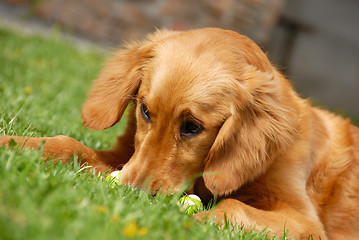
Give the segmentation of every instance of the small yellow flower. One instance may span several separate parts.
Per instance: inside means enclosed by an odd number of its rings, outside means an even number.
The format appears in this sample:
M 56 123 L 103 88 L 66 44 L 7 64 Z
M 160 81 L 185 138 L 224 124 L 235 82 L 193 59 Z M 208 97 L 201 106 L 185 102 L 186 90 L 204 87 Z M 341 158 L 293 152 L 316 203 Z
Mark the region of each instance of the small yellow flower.
M 134 237 L 136 235 L 137 229 L 138 228 L 136 222 L 134 221 L 132 221 L 126 225 L 123 232 L 126 237 Z
M 24 91 L 26 92 L 24 93 L 28 95 L 32 93 L 32 88 L 30 87 L 25 87 Z
M 105 207 L 100 205 L 98 206 L 97 206 L 96 210 L 101 213 L 106 214 L 108 213 L 108 209 Z
M 148 229 L 144 227 L 139 228 L 136 222 L 135 221 L 131 221 L 124 227 L 123 234 L 127 237 L 131 237 L 131 238 L 137 235 L 138 236 L 143 236 L 147 234 L 148 233 Z

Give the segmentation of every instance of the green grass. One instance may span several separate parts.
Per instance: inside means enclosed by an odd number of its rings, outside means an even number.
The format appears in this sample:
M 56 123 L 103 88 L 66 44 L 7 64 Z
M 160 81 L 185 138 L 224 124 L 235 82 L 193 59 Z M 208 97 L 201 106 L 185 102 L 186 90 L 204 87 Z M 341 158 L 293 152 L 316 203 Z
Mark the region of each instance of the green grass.
M 237 226 L 229 225 L 221 229 L 210 223 L 200 223 L 179 210 L 176 204 L 178 196 L 160 196 L 152 197 L 142 191 L 133 190 L 123 186 L 111 188 L 102 176 L 86 173 L 75 158 L 73 164 L 65 165 L 40 161 L 41 151 L 20 151 L 16 148 L 8 149 L 0 148 L 0 239 L 113 239 L 135 238 L 150 239 L 267 239 L 263 233 L 246 233 Z M 106 149 L 114 143 L 116 136 L 123 131 L 124 121 L 112 128 L 101 132 L 92 131 L 81 126 L 81 108 L 92 81 L 98 73 L 107 54 L 92 50 L 87 52 L 78 51 L 69 44 L 55 37 L 46 39 L 36 36 L 25 36 L 0 27 L 0 135 L 51 136 L 62 134 L 72 137 L 93 148 Z

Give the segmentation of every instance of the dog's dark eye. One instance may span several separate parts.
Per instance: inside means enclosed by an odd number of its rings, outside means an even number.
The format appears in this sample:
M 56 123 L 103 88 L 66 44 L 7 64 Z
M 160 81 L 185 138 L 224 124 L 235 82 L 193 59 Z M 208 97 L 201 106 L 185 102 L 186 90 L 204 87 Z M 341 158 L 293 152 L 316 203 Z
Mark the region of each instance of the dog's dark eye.
M 181 126 L 180 128 L 180 132 L 181 136 L 193 136 L 198 134 L 202 132 L 203 128 L 202 126 L 198 124 L 191 121 L 184 121 Z
M 150 121 L 150 117 L 149 112 L 146 105 L 143 103 L 142 103 L 140 108 L 142 116 L 146 122 L 149 122 Z

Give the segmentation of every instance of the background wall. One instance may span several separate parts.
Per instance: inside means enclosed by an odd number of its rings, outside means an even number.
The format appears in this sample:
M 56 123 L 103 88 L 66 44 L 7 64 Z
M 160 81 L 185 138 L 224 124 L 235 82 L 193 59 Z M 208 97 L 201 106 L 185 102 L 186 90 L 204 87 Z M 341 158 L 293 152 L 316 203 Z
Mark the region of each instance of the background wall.
M 272 33 L 271 46 L 271 54 L 275 61 L 286 67 L 286 73 L 295 85 L 296 89 L 305 97 L 311 97 L 314 101 L 326 106 L 334 110 L 359 119 L 359 1 L 349 0 L 286 0 L 282 13 L 297 24 L 299 29 L 292 40 L 291 52 L 288 58 L 284 57 L 286 48 L 283 48 L 283 43 L 291 30 L 288 24 L 284 27 L 285 24 L 278 25 Z
M 167 28 L 179 30 L 212 26 L 235 30 L 248 35 L 260 43 L 265 43 L 268 39 L 269 34 L 275 25 L 279 15 L 282 4 L 282 0 L 182 0 L 44 0 L 40 1 L 28 0 L 0 0 L 16 6 L 21 6 L 29 8 L 33 14 L 41 18 L 50 23 L 56 23 L 62 26 L 66 29 L 86 36 L 98 40 L 116 43 L 124 39 L 140 39 L 146 34 L 153 31 L 157 28 Z

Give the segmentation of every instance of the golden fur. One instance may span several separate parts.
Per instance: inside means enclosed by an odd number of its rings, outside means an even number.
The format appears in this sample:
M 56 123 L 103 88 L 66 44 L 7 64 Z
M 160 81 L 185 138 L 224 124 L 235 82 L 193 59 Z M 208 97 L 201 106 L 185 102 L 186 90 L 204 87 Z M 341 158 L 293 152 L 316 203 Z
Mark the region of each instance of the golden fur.
M 6 145 L 10 139 L 15 139 L 18 143 L 27 147 L 37 148 L 42 140 L 46 140 L 43 156 L 61 158 L 64 162 L 75 153 L 99 171 L 122 169 L 121 183 L 136 187 L 146 187 L 149 192 L 156 193 L 160 188 L 165 191 L 176 191 L 195 176 L 203 175 L 189 187 L 188 192 L 196 193 L 206 202 L 215 195 L 224 200 L 213 210 L 217 222 L 222 222 L 225 213 L 239 223 L 243 223 L 247 229 L 254 225 L 260 230 L 268 226 L 271 234 L 282 235 L 286 227 L 293 239 L 307 239 L 311 233 L 315 239 L 359 239 L 359 129 L 351 125 L 349 121 L 323 110 L 311 106 L 310 102 L 299 97 L 286 78 L 275 69 L 257 45 L 249 39 L 235 32 L 210 28 L 184 32 L 158 31 L 143 41 L 129 45 L 126 50 L 120 50 L 110 59 L 94 84 L 82 112 L 85 127 L 100 130 L 113 126 L 122 116 L 128 104 L 129 117 L 125 134 L 118 139 L 114 147 L 107 151 L 98 151 L 91 149 L 68 137 L 58 136 L 50 138 L 0 137 L 0 144 Z M 194 216 L 199 219 L 205 218 L 205 212 Z

